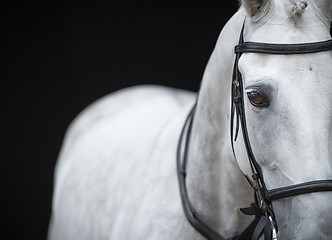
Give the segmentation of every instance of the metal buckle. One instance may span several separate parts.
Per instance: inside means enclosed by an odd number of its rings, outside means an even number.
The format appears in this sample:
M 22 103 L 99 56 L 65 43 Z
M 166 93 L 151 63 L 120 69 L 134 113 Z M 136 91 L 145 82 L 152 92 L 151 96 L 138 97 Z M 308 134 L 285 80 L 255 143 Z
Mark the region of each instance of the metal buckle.
M 273 219 L 271 218 L 273 217 L 269 216 L 269 219 L 271 223 L 272 231 L 272 238 L 273 240 L 277 240 L 277 234 Z

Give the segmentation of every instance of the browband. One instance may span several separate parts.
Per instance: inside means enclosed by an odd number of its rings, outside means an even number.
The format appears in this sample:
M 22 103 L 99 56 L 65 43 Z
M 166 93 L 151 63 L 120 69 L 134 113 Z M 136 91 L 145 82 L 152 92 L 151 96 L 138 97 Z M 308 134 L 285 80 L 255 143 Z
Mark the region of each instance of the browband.
M 236 46 L 235 49 L 235 53 L 254 53 L 275 54 L 279 54 L 283 55 L 290 54 L 302 54 L 313 53 L 331 50 L 332 48 L 332 39 L 320 42 L 307 43 L 293 44 L 279 44 L 269 43 L 249 42 L 245 42 Z

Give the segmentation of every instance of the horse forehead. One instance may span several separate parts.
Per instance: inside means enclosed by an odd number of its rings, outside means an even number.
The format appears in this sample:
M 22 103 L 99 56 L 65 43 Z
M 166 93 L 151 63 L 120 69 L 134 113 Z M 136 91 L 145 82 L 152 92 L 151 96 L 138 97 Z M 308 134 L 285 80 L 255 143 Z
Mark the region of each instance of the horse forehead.
M 252 53 L 244 54 L 240 59 L 239 64 L 239 68 L 244 77 L 246 85 L 263 80 L 269 81 L 275 85 L 275 88 L 286 86 L 297 85 L 299 89 L 324 89 L 332 91 L 332 51 L 326 52 L 312 54 L 294 55 L 281 55 L 259 54 Z
M 306 116 L 310 121 L 315 120 L 316 123 L 320 122 L 325 125 L 327 121 L 331 121 L 332 91 L 332 66 L 331 62 L 321 61 L 327 58 L 319 59 L 315 59 L 309 56 L 277 56 L 258 54 L 244 54 L 240 70 L 243 76 L 244 82 L 244 87 L 248 88 L 257 86 L 268 85 L 270 90 L 274 90 L 270 93 L 273 100 L 273 109 L 280 111 L 281 115 L 287 114 L 289 118 L 294 115 Z M 329 67 L 327 63 L 331 64 Z
M 290 13 L 294 7 L 294 1 L 284 0 L 280 1 L 275 1 L 275 6 L 267 16 L 259 21 L 246 20 L 245 41 L 251 41 L 271 43 L 300 43 L 320 41 L 330 39 L 329 29 L 330 27 L 330 23 L 326 18 L 322 17 L 321 12 L 315 5 L 314 3 L 309 3 L 308 7 L 305 10 L 303 15 L 297 20 L 291 17 Z

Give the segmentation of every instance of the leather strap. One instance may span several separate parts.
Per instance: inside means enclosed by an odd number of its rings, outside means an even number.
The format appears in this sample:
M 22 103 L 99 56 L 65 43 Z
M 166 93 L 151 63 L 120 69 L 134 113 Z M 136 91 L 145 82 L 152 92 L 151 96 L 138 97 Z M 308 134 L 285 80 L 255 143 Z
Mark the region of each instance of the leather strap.
M 316 192 L 332 191 L 332 180 L 318 180 L 314 181 L 306 182 L 299 184 L 294 185 L 278 188 L 276 188 L 271 190 L 267 190 L 265 194 L 265 198 L 269 201 L 272 201 L 280 199 L 299 195 L 304 194 Z
M 194 111 L 195 113 L 196 103 L 191 110 L 186 120 L 180 136 L 178 145 L 177 154 L 177 170 L 180 189 L 180 192 L 183 209 L 187 219 L 192 226 L 202 235 L 209 240 L 227 240 L 221 236 L 215 231 L 207 225 L 198 219 L 196 215 L 196 211 L 194 209 L 191 205 L 187 192 L 185 181 L 186 177 L 186 164 L 188 149 L 188 142 L 190 138 L 191 128 L 192 126 Z M 185 144 L 183 149 L 183 143 Z
M 262 236 L 260 235 L 264 234 L 264 240 L 271 240 L 272 238 L 272 234 L 271 223 L 267 216 L 262 216 L 259 221 L 255 230 L 252 236 L 251 240 L 257 240 Z
M 293 44 L 273 44 L 254 42 L 245 42 L 236 46 L 235 49 L 235 53 L 253 53 L 274 54 L 278 54 L 282 55 L 291 54 L 304 54 L 313 53 L 331 50 L 332 48 L 332 39 L 326 41 L 309 43 Z
M 186 120 L 181 133 L 179 140 L 177 151 L 177 171 L 180 189 L 181 200 L 184 212 L 187 219 L 192 226 L 204 237 L 209 240 L 250 240 L 252 235 L 254 232 L 259 219 L 255 218 L 247 227 L 247 228 L 240 233 L 235 233 L 232 237 L 227 239 L 222 236 L 202 221 L 199 218 L 195 210 L 190 203 L 189 198 L 187 192 L 185 180 L 186 180 L 186 165 L 188 150 L 188 145 L 190 137 L 193 118 L 196 106 L 195 104 L 189 114 Z

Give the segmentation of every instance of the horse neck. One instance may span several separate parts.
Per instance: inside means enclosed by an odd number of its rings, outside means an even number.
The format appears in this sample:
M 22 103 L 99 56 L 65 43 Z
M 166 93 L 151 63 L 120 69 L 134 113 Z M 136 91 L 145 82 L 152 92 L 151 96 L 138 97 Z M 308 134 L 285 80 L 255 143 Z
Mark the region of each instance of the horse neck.
M 230 141 L 230 132 L 229 128 L 230 124 L 229 115 L 230 117 L 231 79 L 234 56 L 234 47 L 237 43 L 240 30 L 244 17 L 243 11 L 239 11 L 225 26 L 217 42 L 216 46 L 205 71 L 194 117 L 192 132 L 189 149 L 187 168 L 187 181 L 188 195 L 191 202 L 198 214 L 199 218 L 225 236 L 230 236 L 237 230 L 241 230 L 247 224 L 248 220 L 241 215 L 238 209 L 248 205 L 252 199 L 251 190 L 248 185 L 234 158 L 231 148 Z

